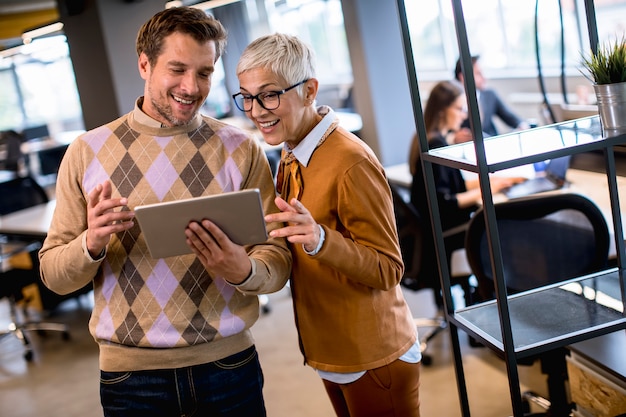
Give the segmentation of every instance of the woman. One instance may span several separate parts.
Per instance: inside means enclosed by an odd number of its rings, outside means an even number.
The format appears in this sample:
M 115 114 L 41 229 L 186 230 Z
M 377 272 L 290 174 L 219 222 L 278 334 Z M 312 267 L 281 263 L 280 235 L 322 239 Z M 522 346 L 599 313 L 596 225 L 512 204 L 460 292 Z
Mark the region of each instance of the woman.
M 383 168 L 370 148 L 357 137 L 339 126 L 334 112 L 327 106 L 316 107 L 315 100 L 318 90 L 312 50 L 296 37 L 282 34 L 260 37 L 250 44 L 242 54 L 237 69 L 241 92 L 234 95 L 235 103 L 256 126 L 270 145 L 284 144 L 283 157 L 277 178 L 277 188 L 281 195 L 275 199 L 281 213 L 266 215 L 266 222 L 284 222 L 285 227 L 273 230 L 271 236 L 288 238 L 293 257 L 291 287 L 300 345 L 306 363 L 319 372 L 337 416 L 379 416 L 388 415 L 419 416 L 419 374 L 421 357 L 412 316 L 399 285 L 403 270 L 390 191 Z
M 431 91 L 424 110 L 424 122 L 430 150 L 448 145 L 448 137 L 455 138 L 467 116 L 466 98 L 461 84 L 451 81 L 444 81 L 436 84 Z M 477 180 L 466 181 L 459 169 L 433 163 L 433 173 L 442 230 L 447 231 L 468 222 L 471 215 L 481 203 L 481 191 Z M 427 224 L 423 229 L 428 234 L 422 241 L 429 246 L 423 248 L 423 259 L 436 259 L 430 220 L 430 215 L 423 171 L 419 157 L 419 142 L 416 134 L 414 135 L 409 156 L 409 162 L 413 177 L 411 193 L 411 201 Z M 448 233 L 445 240 L 447 258 L 449 265 L 452 251 L 464 247 L 465 232 L 462 228 L 456 233 Z M 496 193 L 524 179 L 494 176 L 490 178 L 491 190 Z M 436 299 L 437 305 L 442 306 L 442 301 L 437 293 Z M 466 303 L 469 299 L 469 294 L 466 294 Z
M 443 81 L 435 85 L 428 98 L 424 112 L 424 121 L 430 150 L 448 145 L 447 137 L 456 135 L 467 116 L 466 98 L 461 84 L 449 81 Z M 434 175 L 443 231 L 465 223 L 469 220 L 471 214 L 481 202 L 481 191 L 477 180 L 466 181 L 459 169 L 448 167 L 438 164 L 433 164 Z M 411 147 L 410 158 L 410 165 L 413 176 L 411 200 L 421 213 L 428 213 L 422 168 L 418 155 L 419 142 L 415 134 Z M 494 177 L 490 181 L 492 192 L 497 193 L 525 179 L 517 177 Z

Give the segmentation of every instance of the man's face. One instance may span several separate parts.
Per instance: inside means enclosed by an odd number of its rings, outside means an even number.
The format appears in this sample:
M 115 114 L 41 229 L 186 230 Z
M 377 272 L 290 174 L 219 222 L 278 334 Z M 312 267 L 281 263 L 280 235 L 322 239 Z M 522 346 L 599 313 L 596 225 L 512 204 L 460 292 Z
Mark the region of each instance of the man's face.
M 473 72 L 476 88 L 478 90 L 483 90 L 485 87 L 486 81 L 483 75 L 482 70 L 479 63 L 475 62 L 473 65 Z
M 475 85 L 477 90 L 483 90 L 486 86 L 486 80 L 484 76 L 483 75 L 482 70 L 477 60 L 473 65 L 473 72 Z M 461 83 L 464 83 L 464 80 L 463 73 L 460 73 L 458 78 Z
M 215 42 L 211 41 L 200 43 L 190 36 L 182 33 L 173 33 L 165 38 L 161 54 L 157 59 L 155 65 L 151 66 L 146 55 L 141 53 L 138 64 L 141 77 L 145 80 L 143 111 L 150 116 L 168 127 L 186 124 L 193 119 L 206 99 L 209 93 L 216 60 L 216 49 Z

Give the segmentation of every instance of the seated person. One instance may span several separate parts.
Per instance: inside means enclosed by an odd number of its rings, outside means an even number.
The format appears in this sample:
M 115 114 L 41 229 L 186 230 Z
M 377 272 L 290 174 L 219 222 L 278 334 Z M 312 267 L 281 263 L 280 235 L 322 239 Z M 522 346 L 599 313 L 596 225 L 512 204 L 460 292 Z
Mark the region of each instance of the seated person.
M 478 62 L 479 56 L 477 55 L 472 57 L 473 71 L 481 118 L 482 130 L 485 136 L 494 136 L 499 134 L 493 119 L 497 117 L 508 126 L 516 130 L 521 130 L 530 128 L 529 124 L 517 115 L 504 103 L 493 89 L 487 87 L 486 80 L 482 73 L 481 67 Z M 455 69 L 455 77 L 460 83 L 464 82 L 460 59 L 460 57 L 457 61 Z M 463 121 L 463 126 L 469 126 L 469 120 Z
M 478 180 L 466 181 L 463 177 L 461 170 L 433 163 L 433 170 L 439 210 L 443 231 L 449 230 L 453 228 L 467 223 L 471 215 L 481 203 L 481 193 Z M 442 147 L 447 145 L 446 136 L 453 134 L 459 130 L 463 121 L 467 117 L 466 102 L 464 91 L 461 85 L 453 81 L 442 81 L 435 85 L 431 92 L 426 104 L 424 112 L 424 121 L 430 149 Z M 425 233 L 433 233 L 430 224 L 430 215 L 424 178 L 421 162 L 419 156 L 419 143 L 417 135 L 413 136 L 409 161 L 413 178 L 411 192 L 411 201 L 428 226 L 424 228 Z M 446 237 L 445 241 L 448 264 L 450 264 L 451 256 L 453 251 L 464 247 L 465 232 L 461 232 Z M 490 180 L 491 188 L 494 193 L 499 192 L 515 183 L 522 181 L 522 178 L 513 178 L 492 176 Z M 423 241 L 432 243 L 432 248 L 426 248 L 431 254 L 434 260 L 434 240 L 432 236 L 426 236 Z

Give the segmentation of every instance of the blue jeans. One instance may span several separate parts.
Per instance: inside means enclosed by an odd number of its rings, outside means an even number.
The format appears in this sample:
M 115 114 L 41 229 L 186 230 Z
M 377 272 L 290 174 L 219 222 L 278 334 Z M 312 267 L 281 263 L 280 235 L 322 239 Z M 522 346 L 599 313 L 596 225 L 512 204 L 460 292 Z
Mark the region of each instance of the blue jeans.
M 255 347 L 253 346 L 243 351 L 218 361 L 196 366 L 174 369 L 121 372 L 101 372 L 100 393 L 105 417 L 125 417 L 148 416 L 152 417 L 229 416 L 266 417 L 266 412 L 262 393 L 263 383 L 263 376 Z

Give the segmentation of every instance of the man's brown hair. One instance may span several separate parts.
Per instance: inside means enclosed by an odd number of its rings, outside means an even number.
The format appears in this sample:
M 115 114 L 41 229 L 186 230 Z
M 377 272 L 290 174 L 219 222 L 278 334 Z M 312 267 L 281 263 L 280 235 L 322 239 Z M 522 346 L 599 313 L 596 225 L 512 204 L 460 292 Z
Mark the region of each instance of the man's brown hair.
M 226 44 L 227 32 L 221 23 L 212 16 L 199 9 L 190 7 L 173 7 L 157 13 L 144 24 L 139 31 L 136 42 L 137 54 L 145 53 L 148 58 L 150 65 L 154 66 L 161 52 L 164 38 L 173 33 L 178 32 L 190 35 L 198 42 L 214 41 L 216 45 L 216 60 L 223 54 Z

